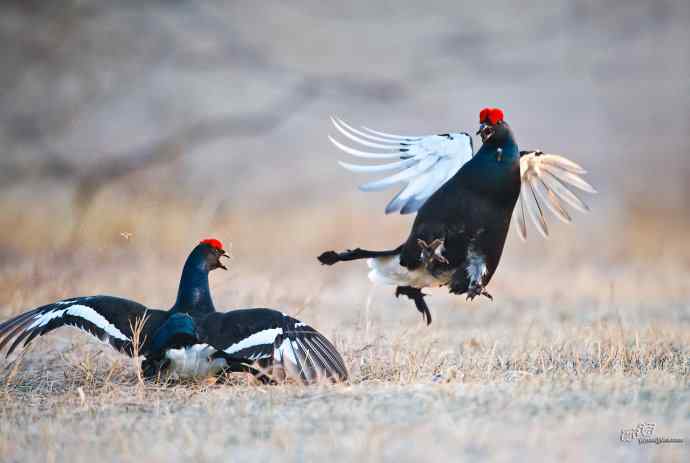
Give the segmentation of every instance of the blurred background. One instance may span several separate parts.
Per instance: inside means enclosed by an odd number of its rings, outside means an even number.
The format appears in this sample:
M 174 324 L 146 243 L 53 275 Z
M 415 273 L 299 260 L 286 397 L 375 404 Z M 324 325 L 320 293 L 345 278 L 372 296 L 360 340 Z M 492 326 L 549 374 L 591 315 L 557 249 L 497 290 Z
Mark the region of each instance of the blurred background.
M 576 216 L 575 225 L 556 225 L 548 242 L 532 233 L 524 246 L 512 231 L 501 268 L 492 283 L 494 296 L 518 309 L 541 307 L 563 311 L 561 316 L 597 316 L 597 307 L 619 300 L 650 310 L 646 316 L 687 320 L 690 213 L 690 3 L 683 0 L 637 1 L 468 2 L 362 1 L 327 3 L 316 1 L 281 2 L 101 1 L 103 0 L 3 2 L 0 8 L 1 67 L 0 83 L 0 310 L 5 316 L 58 297 L 98 293 L 124 294 L 157 308 L 171 305 L 181 264 L 198 239 L 213 235 L 231 244 L 235 258 L 230 274 L 212 276 L 219 307 L 275 304 L 332 328 L 369 317 L 392 323 L 412 323 L 419 318 L 408 301 L 395 301 L 388 289 L 370 290 L 363 262 L 322 269 L 314 258 L 325 249 L 390 247 L 404 240 L 412 217 L 383 216 L 383 207 L 394 192 L 364 195 L 355 189 L 364 180 L 339 168 L 335 162 L 344 157 L 328 141 L 331 114 L 353 123 L 404 135 L 476 130 L 478 109 L 489 105 L 503 108 L 521 147 L 560 153 L 585 166 L 600 194 L 587 198 L 593 213 Z M 437 318 L 475 324 L 478 317 L 511 319 L 506 304 L 481 302 L 470 305 L 441 291 L 431 304 Z M 389 310 L 370 309 L 372 294 Z

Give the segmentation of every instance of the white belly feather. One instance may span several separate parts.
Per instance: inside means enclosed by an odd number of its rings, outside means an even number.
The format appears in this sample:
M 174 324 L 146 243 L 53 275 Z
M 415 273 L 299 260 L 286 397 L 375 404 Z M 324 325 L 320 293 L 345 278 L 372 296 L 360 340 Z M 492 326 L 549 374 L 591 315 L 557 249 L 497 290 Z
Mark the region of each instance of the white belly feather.
M 177 349 L 169 349 L 166 353 L 166 358 L 170 360 L 170 371 L 182 378 L 195 378 L 211 376 L 220 372 L 227 364 L 226 360 L 222 358 L 218 358 L 212 359 L 211 357 L 217 350 L 206 344 L 197 344 L 185 348 Z
M 404 286 L 411 286 L 416 288 L 437 287 L 448 284 L 451 278 L 451 272 L 446 272 L 437 276 L 432 275 L 423 265 L 414 270 L 410 270 L 400 264 L 400 255 L 372 258 L 368 259 L 367 263 L 370 269 L 368 276 L 372 282 L 389 285 Z

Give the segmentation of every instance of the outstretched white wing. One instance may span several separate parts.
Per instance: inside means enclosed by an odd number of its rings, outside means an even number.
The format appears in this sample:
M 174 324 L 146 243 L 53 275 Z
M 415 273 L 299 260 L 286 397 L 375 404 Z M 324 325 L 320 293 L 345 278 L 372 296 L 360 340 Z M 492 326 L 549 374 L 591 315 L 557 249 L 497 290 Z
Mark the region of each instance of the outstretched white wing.
M 341 150 L 353 156 L 366 159 L 387 160 L 395 160 L 381 164 L 364 165 L 340 162 L 341 166 L 351 171 L 373 173 L 392 172 L 394 174 L 359 186 L 362 191 L 380 191 L 398 184 L 404 184 L 402 188 L 386 207 L 385 212 L 390 213 L 398 211 L 402 214 L 417 212 L 428 198 L 456 173 L 473 155 L 472 139 L 468 133 L 450 133 L 438 135 L 418 136 L 409 136 L 395 135 L 366 128 L 356 129 L 339 119 L 331 117 L 332 123 L 337 130 L 351 141 L 369 150 L 363 151 L 344 144 L 329 136 L 330 141 Z
M 514 214 L 518 224 L 517 230 L 522 239 L 527 239 L 525 213 L 529 215 L 539 231 L 544 237 L 548 237 L 548 228 L 544 212 L 544 205 L 557 217 L 568 224 L 572 219 L 565 205 L 569 205 L 573 208 L 582 212 L 589 212 L 589 207 L 570 189 L 574 188 L 593 194 L 597 191 L 586 181 L 581 176 L 587 173 L 581 166 L 561 156 L 550 154 L 546 154 L 540 151 L 522 151 L 520 160 L 521 182 L 521 190 L 519 201 L 514 210 Z

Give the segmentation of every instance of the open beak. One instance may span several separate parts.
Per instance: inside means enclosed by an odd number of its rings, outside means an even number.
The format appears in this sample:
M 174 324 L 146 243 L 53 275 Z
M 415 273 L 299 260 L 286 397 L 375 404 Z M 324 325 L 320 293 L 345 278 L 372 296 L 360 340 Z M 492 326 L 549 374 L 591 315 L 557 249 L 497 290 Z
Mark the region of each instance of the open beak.
M 227 267 L 220 262 L 220 258 L 223 257 L 230 259 L 230 257 L 224 250 L 223 253 L 220 255 L 218 264 L 219 268 L 221 268 L 225 270 L 228 270 Z
M 486 142 L 494 133 L 495 129 L 490 125 L 482 123 L 479 128 L 476 134 L 481 136 L 482 140 L 482 142 Z

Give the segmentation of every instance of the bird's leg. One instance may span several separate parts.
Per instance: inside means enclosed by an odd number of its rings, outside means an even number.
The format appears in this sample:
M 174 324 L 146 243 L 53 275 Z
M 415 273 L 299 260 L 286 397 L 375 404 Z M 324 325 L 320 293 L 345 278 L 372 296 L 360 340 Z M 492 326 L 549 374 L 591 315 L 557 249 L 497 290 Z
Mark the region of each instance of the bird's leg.
M 144 378 L 152 380 L 157 378 L 168 368 L 170 364 L 170 360 L 166 358 L 162 358 L 158 359 L 154 358 L 147 358 L 142 361 L 141 367 Z
M 431 313 L 424 299 L 426 295 L 418 288 L 410 286 L 398 286 L 396 289 L 395 296 L 398 297 L 401 295 L 404 295 L 413 300 L 417 309 L 422 315 L 427 324 L 430 325 L 432 321 Z
M 394 250 L 378 251 L 372 251 L 358 248 L 339 253 L 334 251 L 326 251 L 316 258 L 324 265 L 332 265 L 338 262 L 361 259 L 392 256 L 398 254 L 400 250 L 400 247 Z
M 435 239 L 430 243 L 418 238 L 417 242 L 421 250 L 421 259 L 424 265 L 428 268 L 435 262 L 438 262 L 443 264 L 447 264 L 450 262 L 443 256 L 443 252 L 445 249 L 444 240 L 440 239 Z
M 476 282 L 468 287 L 467 294 L 467 300 L 473 300 L 477 296 L 484 296 L 493 301 L 492 295 L 486 291 L 484 285 L 479 282 Z
M 467 289 L 467 299 L 472 300 L 478 296 L 484 296 L 493 301 L 493 297 L 485 290 L 484 280 L 487 273 L 487 269 L 486 262 L 483 255 L 470 248 L 467 254 L 467 265 L 465 269 L 465 276 L 466 274 L 468 284 Z

